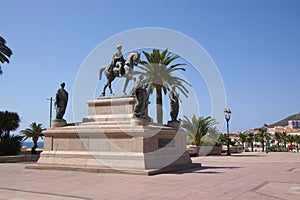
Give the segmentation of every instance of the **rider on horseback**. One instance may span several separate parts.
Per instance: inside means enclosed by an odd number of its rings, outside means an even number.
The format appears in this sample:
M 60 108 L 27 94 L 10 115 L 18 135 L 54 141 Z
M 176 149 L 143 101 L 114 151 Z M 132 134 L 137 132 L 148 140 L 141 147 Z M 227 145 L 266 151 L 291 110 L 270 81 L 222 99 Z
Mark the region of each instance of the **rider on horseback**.
M 121 73 L 121 66 L 122 68 L 125 64 L 125 60 L 124 58 L 121 49 L 122 51 L 122 46 L 120 43 L 118 46 L 117 44 L 117 49 L 114 53 L 113 58 L 112 56 L 112 61 L 109 67 L 108 71 L 112 73 L 114 73 L 114 68 L 117 68 L 119 72 L 119 76 L 123 75 Z

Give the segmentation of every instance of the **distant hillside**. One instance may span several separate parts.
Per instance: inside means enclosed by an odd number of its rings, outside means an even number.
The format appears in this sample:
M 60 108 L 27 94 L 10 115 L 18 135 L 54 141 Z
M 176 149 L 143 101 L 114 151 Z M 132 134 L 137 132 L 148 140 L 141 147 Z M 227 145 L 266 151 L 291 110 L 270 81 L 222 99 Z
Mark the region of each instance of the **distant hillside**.
M 288 125 L 288 121 L 291 120 L 300 120 L 300 113 L 296 114 L 295 114 L 288 117 L 282 120 L 275 123 L 269 125 L 269 127 L 280 126 L 286 126 Z

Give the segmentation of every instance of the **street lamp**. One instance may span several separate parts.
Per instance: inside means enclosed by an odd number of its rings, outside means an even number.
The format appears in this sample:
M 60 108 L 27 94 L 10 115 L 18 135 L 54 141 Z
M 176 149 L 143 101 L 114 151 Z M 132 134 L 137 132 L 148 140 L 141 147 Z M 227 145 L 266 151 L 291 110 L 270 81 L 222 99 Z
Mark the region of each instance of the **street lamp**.
M 230 109 L 226 109 L 225 107 L 224 113 L 227 124 L 227 156 L 231 156 L 230 148 L 230 144 L 229 129 L 229 121 L 231 117 L 231 111 Z
M 53 98 L 51 97 L 46 99 L 50 101 L 50 127 L 51 129 L 52 117 L 52 103 L 53 105 L 52 101 L 53 103 Z

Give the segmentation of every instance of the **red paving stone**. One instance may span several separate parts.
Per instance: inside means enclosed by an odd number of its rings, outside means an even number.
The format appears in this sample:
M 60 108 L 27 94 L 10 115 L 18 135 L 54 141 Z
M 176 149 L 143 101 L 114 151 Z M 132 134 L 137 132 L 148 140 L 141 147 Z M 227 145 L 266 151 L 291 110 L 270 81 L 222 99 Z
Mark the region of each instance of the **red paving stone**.
M 271 153 L 267 155 L 261 152 L 249 152 L 228 157 L 226 156 L 213 156 L 192 158 L 194 162 L 201 162 L 203 167 L 193 170 L 188 170 L 172 173 L 149 176 L 118 174 L 93 173 L 72 171 L 42 170 L 25 169 L 25 165 L 29 163 L 0 163 L 0 199 L 100 199 L 206 199 L 296 199 L 300 199 L 300 153 Z

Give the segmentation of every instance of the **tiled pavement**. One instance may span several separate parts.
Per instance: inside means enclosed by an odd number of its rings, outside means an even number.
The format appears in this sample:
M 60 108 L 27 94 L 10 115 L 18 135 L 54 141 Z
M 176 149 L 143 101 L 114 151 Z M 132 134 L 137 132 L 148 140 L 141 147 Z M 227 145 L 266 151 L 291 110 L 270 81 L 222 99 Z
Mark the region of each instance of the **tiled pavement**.
M 150 176 L 119 174 L 109 174 L 69 171 L 43 170 L 25 169 L 24 167 L 30 163 L 0 163 L 0 200 L 13 199 L 58 199 L 73 200 L 82 199 L 133 199 L 204 199 L 261 199 L 265 200 L 272 199 L 286 199 L 293 200 L 300 199 L 300 153 L 271 153 L 267 155 L 264 153 L 250 152 L 234 155 L 229 157 L 225 156 L 214 156 L 193 158 L 193 162 L 201 162 L 204 167 L 194 170 L 189 170 L 173 173 Z

